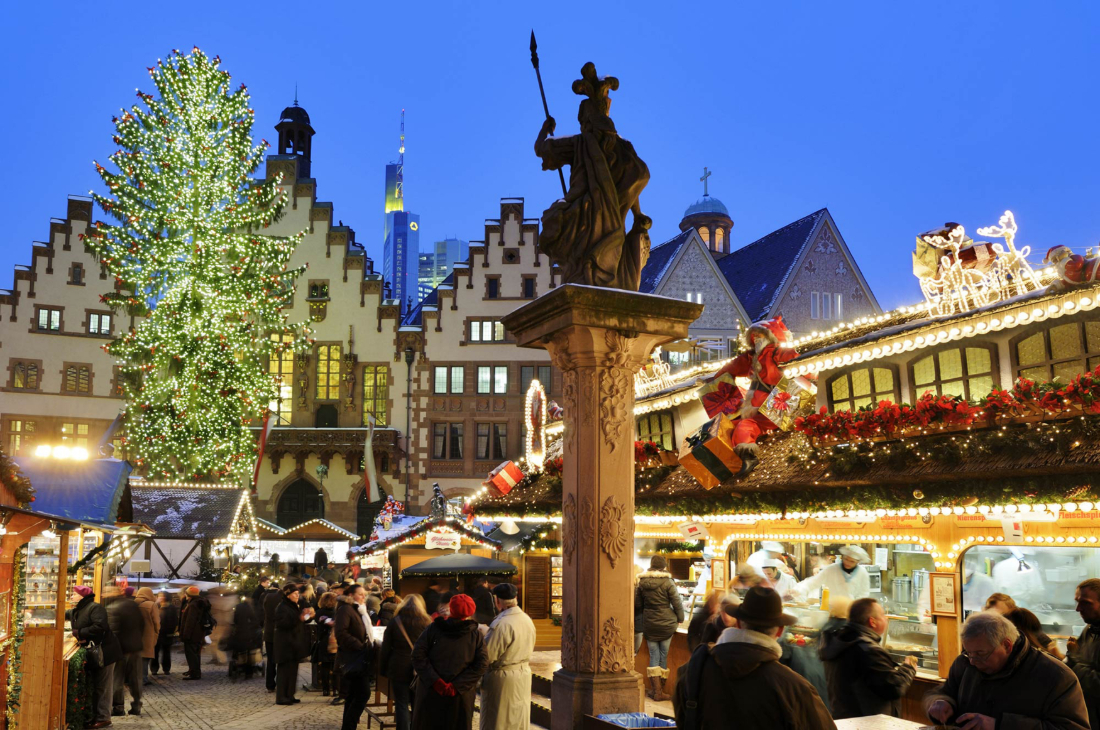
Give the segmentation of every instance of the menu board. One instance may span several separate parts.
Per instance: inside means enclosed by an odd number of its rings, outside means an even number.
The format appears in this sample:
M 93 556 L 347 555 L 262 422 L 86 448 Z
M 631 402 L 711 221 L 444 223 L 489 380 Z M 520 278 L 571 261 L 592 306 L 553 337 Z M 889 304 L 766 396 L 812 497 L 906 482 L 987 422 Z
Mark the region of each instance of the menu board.
M 726 587 L 726 561 L 716 558 L 711 560 L 712 580 L 712 586 L 714 590 L 724 590 Z
M 956 593 L 956 573 L 929 573 L 931 610 L 932 616 L 944 616 L 953 617 L 957 616 Z

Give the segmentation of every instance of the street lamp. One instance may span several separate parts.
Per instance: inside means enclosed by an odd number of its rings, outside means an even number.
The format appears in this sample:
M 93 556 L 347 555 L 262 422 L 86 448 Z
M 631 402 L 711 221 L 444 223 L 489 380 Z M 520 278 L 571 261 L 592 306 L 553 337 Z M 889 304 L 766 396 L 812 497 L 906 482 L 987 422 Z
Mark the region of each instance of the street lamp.
M 412 368 L 416 355 L 415 351 L 411 346 L 407 346 L 404 351 L 407 368 L 407 387 L 406 394 L 407 398 L 406 413 L 405 474 L 404 512 L 409 515 L 409 493 L 410 489 L 409 462 L 411 431 L 411 402 Z

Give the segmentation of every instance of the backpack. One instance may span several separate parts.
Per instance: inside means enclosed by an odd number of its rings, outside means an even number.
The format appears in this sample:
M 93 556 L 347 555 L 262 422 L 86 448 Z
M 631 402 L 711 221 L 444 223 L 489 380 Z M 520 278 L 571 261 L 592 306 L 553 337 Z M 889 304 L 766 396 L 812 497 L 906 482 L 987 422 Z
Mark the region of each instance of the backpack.
M 683 725 L 681 730 L 696 730 L 700 727 L 698 715 L 698 702 L 703 669 L 711 653 L 711 644 L 700 644 L 693 652 L 688 664 L 685 682 L 684 704 L 678 723 Z
M 209 636 L 217 626 L 217 622 L 212 615 L 211 608 L 208 603 L 200 620 L 200 624 L 206 636 Z

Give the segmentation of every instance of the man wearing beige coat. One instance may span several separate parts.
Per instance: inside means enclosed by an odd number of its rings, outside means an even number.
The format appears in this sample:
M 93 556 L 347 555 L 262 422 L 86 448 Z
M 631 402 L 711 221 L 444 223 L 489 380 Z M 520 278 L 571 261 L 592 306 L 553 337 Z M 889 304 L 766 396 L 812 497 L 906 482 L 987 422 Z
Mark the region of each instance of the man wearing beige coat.
M 152 589 L 148 587 L 142 587 L 136 592 L 135 599 L 144 619 L 142 641 L 143 685 L 153 684 L 149 679 L 149 671 L 150 663 L 154 656 L 160 628 L 159 608 L 156 603 Z
M 529 725 L 531 698 L 531 674 L 529 662 L 536 641 L 536 632 L 533 622 L 517 605 L 517 589 L 513 584 L 502 583 L 492 589 L 498 613 L 491 623 L 485 639 L 485 646 L 490 666 L 482 679 L 480 705 L 480 730 L 527 730 Z

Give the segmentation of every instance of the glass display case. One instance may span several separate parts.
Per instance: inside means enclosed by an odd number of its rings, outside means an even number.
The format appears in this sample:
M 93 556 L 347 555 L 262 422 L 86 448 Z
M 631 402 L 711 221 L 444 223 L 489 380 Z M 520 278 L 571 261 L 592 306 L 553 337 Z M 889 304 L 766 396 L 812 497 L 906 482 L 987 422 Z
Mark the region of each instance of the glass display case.
M 551 570 L 550 581 L 551 601 L 550 612 L 552 617 L 561 617 L 563 605 L 562 599 L 563 595 L 563 577 L 562 556 L 551 556 Z
M 1075 609 L 1074 597 L 1076 586 L 1085 579 L 1100 575 L 1100 550 L 1090 547 L 978 545 L 970 548 L 963 555 L 961 578 L 964 616 L 982 609 L 990 594 L 1003 593 L 1011 597 L 1018 606 L 1030 610 L 1040 621 L 1043 631 L 1057 644 L 1060 651 L 1065 652 L 1067 638 L 1079 636 L 1084 629 L 1084 624 Z
M 25 570 L 25 586 L 26 590 L 24 619 L 26 626 L 54 626 L 56 621 L 61 559 L 60 552 L 60 538 L 38 535 L 27 543 Z

